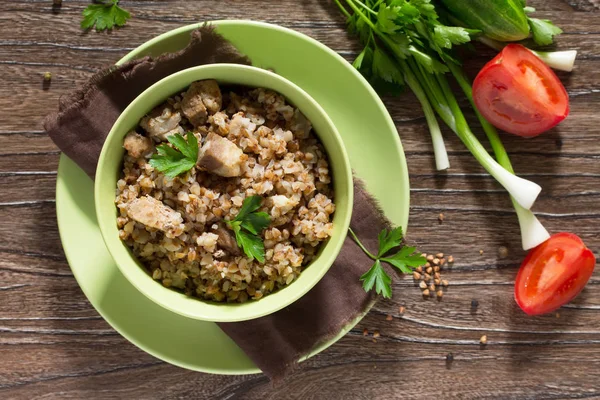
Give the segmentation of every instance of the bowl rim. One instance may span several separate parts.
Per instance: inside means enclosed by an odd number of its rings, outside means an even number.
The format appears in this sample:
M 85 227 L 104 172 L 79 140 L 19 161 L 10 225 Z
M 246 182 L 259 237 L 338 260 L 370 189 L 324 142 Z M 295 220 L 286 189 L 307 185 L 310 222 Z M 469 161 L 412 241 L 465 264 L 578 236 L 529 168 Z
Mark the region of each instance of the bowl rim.
M 334 170 L 334 175 L 345 176 L 347 183 L 344 194 L 347 200 L 347 209 L 342 219 L 335 222 L 341 225 L 340 234 L 348 231 L 352 214 L 354 191 L 353 175 L 348 155 L 340 134 L 325 110 L 303 89 L 288 79 L 264 69 L 241 64 L 220 63 L 196 66 L 178 71 L 163 78 L 146 89 L 133 100 L 121 113 L 113 125 L 103 144 L 97 166 L 94 184 L 94 199 L 96 215 L 104 243 L 120 271 L 134 287 L 152 301 L 164 308 L 183 316 L 199 320 L 214 322 L 237 322 L 255 319 L 274 313 L 286 307 L 296 301 L 310 291 L 322 278 L 328 271 L 341 251 L 344 241 L 343 237 L 335 241 L 330 238 L 325 245 L 332 248 L 330 255 L 327 259 L 322 261 L 323 265 L 304 288 L 296 291 L 295 295 L 283 297 L 287 300 L 276 303 L 272 303 L 271 307 L 252 307 L 251 304 L 258 304 L 262 299 L 242 303 L 246 309 L 243 316 L 239 317 L 233 316 L 229 312 L 225 317 L 218 313 L 213 313 L 208 317 L 201 312 L 190 312 L 182 308 L 173 306 L 159 296 L 152 295 L 134 278 L 132 266 L 141 269 L 134 255 L 130 253 L 129 262 L 116 262 L 121 258 L 118 250 L 109 243 L 108 238 L 114 221 L 107 219 L 101 204 L 99 193 L 102 180 L 106 175 L 103 168 L 98 168 L 106 162 L 109 139 L 118 134 L 117 128 L 131 109 L 136 107 L 138 103 L 144 102 L 157 88 L 167 84 L 178 76 L 190 74 L 190 78 L 199 71 L 206 72 L 218 71 L 224 68 L 230 68 L 242 73 L 258 73 L 271 80 L 277 80 L 289 89 L 310 103 L 320 115 L 328 127 L 328 133 L 335 143 L 336 151 L 341 157 L 342 162 L 332 166 Z M 188 297 L 197 304 L 207 305 L 211 308 L 216 307 L 234 307 L 242 305 L 237 303 L 224 303 L 208 302 L 201 299 Z M 264 297 L 266 298 L 287 289 L 286 287 Z M 166 290 L 184 295 L 172 289 L 165 288 Z M 330 150 L 322 142 L 329 154 Z M 155 282 L 159 287 L 163 287 L 160 283 Z M 199 78 L 192 78 L 191 83 Z M 151 279 L 147 272 L 143 271 Z

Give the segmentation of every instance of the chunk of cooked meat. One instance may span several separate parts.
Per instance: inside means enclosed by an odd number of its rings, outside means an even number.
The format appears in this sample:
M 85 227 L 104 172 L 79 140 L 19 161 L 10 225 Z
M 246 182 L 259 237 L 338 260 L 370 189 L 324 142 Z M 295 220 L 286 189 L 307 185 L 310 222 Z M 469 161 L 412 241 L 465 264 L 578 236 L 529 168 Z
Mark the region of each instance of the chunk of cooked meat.
M 182 234 L 184 228 L 183 219 L 180 213 L 174 210 L 160 201 L 150 196 L 139 197 L 130 202 L 127 208 L 127 213 L 130 218 L 148 227 L 160 230 L 166 233 L 168 237 L 175 237 Z
M 222 96 L 217 82 L 213 80 L 205 80 L 192 83 L 182 99 L 181 105 L 183 113 L 194 126 L 205 124 L 209 114 L 212 115 L 220 111 L 222 104 Z
M 140 121 L 140 126 L 152 137 L 156 137 L 162 140 L 166 140 L 166 137 L 183 130 L 179 125 L 181 121 L 181 115 L 178 111 L 174 111 L 169 104 L 164 104 L 154 109 Z
M 225 177 L 233 177 L 241 175 L 241 168 L 243 152 L 237 145 L 227 139 L 220 136 L 210 131 L 203 145 L 200 150 L 197 165 L 201 168 L 211 173 Z
M 154 147 L 151 139 L 147 137 L 141 135 L 134 131 L 130 131 L 126 136 L 124 140 L 123 146 L 130 156 L 135 158 L 139 158 L 152 153 L 154 151 Z
M 241 251 L 238 245 L 233 232 L 231 231 L 222 224 L 218 224 L 216 229 L 214 230 L 218 237 L 217 242 L 217 246 L 231 255 L 236 256 L 241 255 Z
M 299 204 L 299 199 L 295 198 L 289 198 L 284 195 L 275 195 L 267 198 L 265 204 L 269 209 L 270 207 L 270 212 L 273 217 L 279 217 L 287 213 Z

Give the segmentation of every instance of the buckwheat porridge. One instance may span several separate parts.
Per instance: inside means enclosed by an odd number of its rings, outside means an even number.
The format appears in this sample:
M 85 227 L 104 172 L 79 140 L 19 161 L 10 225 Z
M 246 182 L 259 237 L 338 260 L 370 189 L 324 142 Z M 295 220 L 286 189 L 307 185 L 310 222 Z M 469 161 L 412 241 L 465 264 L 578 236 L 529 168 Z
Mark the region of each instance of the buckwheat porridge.
M 117 183 L 116 202 L 119 212 L 117 220 L 120 237 L 157 282 L 201 299 L 222 302 L 241 302 L 262 297 L 293 282 L 316 255 L 320 247 L 331 235 L 333 215 L 335 208 L 327 155 L 312 131 L 312 125 L 301 112 L 288 104 L 280 94 L 262 88 L 254 89 L 237 86 L 221 87 L 213 80 L 196 81 L 184 92 L 170 98 L 141 119 L 137 128 L 125 137 L 123 145 L 126 150 L 121 180 Z

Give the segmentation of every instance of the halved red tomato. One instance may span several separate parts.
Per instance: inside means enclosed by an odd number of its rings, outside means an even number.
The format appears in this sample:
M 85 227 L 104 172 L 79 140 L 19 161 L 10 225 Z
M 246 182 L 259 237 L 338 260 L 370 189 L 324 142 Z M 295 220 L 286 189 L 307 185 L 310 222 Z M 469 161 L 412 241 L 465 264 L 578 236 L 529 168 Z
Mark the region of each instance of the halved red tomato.
M 575 298 L 584 287 L 592 275 L 596 262 L 594 254 L 589 250 L 577 235 L 563 232 L 553 235 L 546 241 L 530 251 L 523 262 L 517 276 L 515 286 L 515 297 L 516 301 L 523 311 L 530 315 L 538 315 L 553 311 Z
M 554 72 L 538 57 L 524 46 L 516 44 L 509 44 L 491 61 L 484 66 L 475 79 L 473 86 L 473 95 L 477 108 L 488 121 L 498 128 L 510 133 L 525 137 L 532 137 L 550 129 L 566 118 L 569 112 L 569 102 L 566 90 Z

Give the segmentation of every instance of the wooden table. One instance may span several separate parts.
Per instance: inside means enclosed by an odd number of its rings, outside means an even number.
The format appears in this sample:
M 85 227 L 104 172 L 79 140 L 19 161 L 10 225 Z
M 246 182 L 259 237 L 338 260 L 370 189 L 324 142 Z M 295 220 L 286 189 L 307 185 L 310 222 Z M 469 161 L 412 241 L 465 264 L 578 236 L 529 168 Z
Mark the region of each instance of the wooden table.
M 300 399 L 480 398 L 515 399 L 600 398 L 600 279 L 596 273 L 584 292 L 572 303 L 550 315 L 528 319 L 513 302 L 513 280 L 524 253 L 520 250 L 519 229 L 507 195 L 482 169 L 454 135 L 446 131 L 452 169 L 443 174 L 435 171 L 430 140 L 421 111 L 410 94 L 384 99 L 399 129 L 408 159 L 412 191 L 409 239 L 426 251 L 452 253 L 457 261 L 447 276 L 452 283 L 442 302 L 423 300 L 411 277 L 396 281 L 393 301 L 381 301 L 355 329 L 328 350 L 304 363 L 287 381 L 273 388 L 263 375 L 229 377 L 196 373 L 166 364 L 136 348 L 111 328 L 88 303 L 72 275 L 61 248 L 55 217 L 55 183 L 59 152 L 42 129 L 42 118 L 57 107 L 57 99 L 149 38 L 174 28 L 202 20 L 249 18 L 283 25 L 314 37 L 351 60 L 359 48 L 355 39 L 347 36 L 343 20 L 332 1 L 307 0 L 255 1 L 122 1 L 134 16 L 125 28 L 109 33 L 83 32 L 79 29 L 80 13 L 89 1 L 65 0 L 61 9 L 52 11 L 51 0 L 0 1 L 0 221 L 0 398 L 113 398 Z M 517 171 L 545 188 L 534 209 L 551 232 L 567 230 L 578 233 L 593 250 L 600 250 L 600 29 L 600 3 L 596 0 L 530 0 L 542 17 L 551 18 L 566 31 L 558 41 L 561 48 L 579 50 L 576 72 L 560 74 L 571 96 L 571 117 L 557 129 L 532 141 L 503 135 Z M 489 51 L 468 65 L 474 71 L 493 55 Z M 42 76 L 48 70 L 53 76 L 49 90 L 43 89 Z M 508 257 L 498 257 L 500 246 L 508 248 Z M 471 310 L 471 299 L 479 300 L 478 310 Z M 480 336 L 487 335 L 488 345 L 480 346 Z M 371 333 L 377 329 L 381 335 L 374 343 Z M 446 216 L 442 225 L 437 222 L 440 212 Z M 455 361 L 447 363 L 446 354 L 452 353 Z

